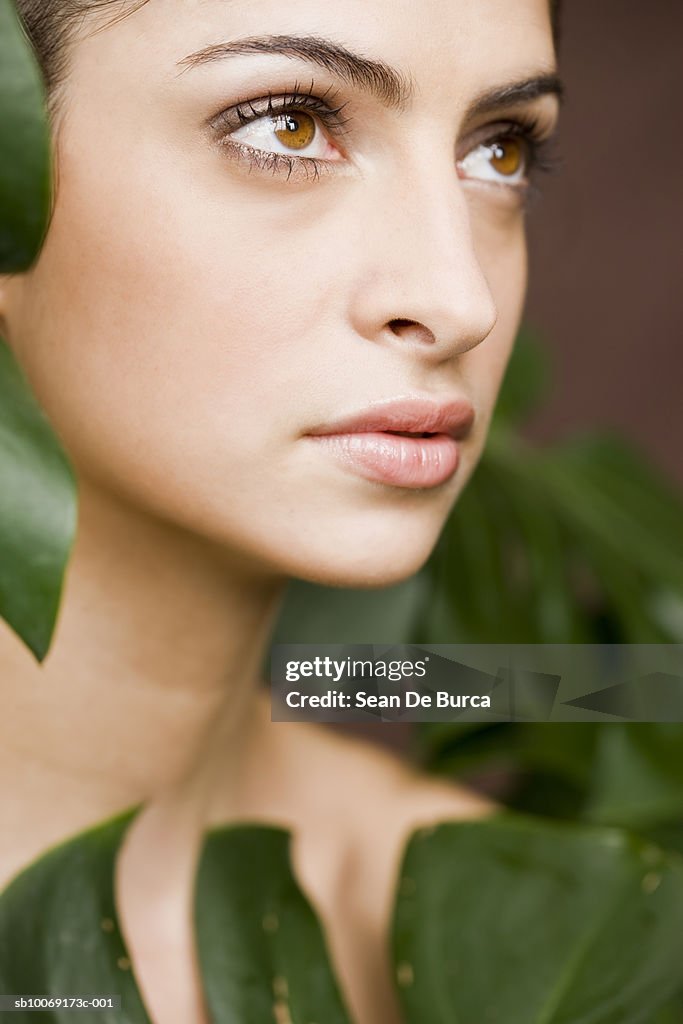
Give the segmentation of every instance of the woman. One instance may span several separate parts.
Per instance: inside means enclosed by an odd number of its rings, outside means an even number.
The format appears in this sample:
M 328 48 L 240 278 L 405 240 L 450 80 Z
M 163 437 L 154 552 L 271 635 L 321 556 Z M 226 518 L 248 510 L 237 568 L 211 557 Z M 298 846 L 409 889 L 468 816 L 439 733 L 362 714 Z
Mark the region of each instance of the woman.
M 203 830 L 222 821 L 265 820 L 293 829 L 296 872 L 322 918 L 351 1010 L 361 1024 L 398 1018 L 384 945 L 399 855 L 411 830 L 430 821 L 488 813 L 489 804 L 462 789 L 423 778 L 384 754 L 308 725 L 274 725 L 259 686 L 259 667 L 287 578 L 297 577 L 337 586 L 378 587 L 404 579 L 422 567 L 480 455 L 521 312 L 525 287 L 524 203 L 558 115 L 558 88 L 549 0 L 291 0 L 113 3 L 21 0 L 19 7 L 44 68 L 49 90 L 56 169 L 55 206 L 42 253 L 30 272 L 0 279 L 0 326 L 75 465 L 80 482 L 80 521 L 53 649 L 40 667 L 7 628 L 0 633 L 3 716 L 1 885 L 48 845 L 135 804 L 144 802 L 116 865 L 118 903 L 136 974 L 153 1019 L 163 1024 L 205 1020 L 193 947 L 190 891 Z

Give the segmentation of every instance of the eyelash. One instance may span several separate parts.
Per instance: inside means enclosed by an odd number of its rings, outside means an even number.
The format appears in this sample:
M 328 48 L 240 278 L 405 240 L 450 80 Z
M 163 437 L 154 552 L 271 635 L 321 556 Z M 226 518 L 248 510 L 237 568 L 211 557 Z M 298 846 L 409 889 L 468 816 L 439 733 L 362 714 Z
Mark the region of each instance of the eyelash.
M 294 109 L 302 109 L 315 115 L 336 139 L 347 133 L 351 118 L 341 116 L 349 102 L 332 107 L 340 93 L 331 87 L 320 95 L 316 95 L 313 81 L 307 91 L 303 91 L 297 82 L 291 92 L 280 94 L 269 93 L 264 97 L 254 100 L 244 101 L 222 112 L 211 122 L 218 131 L 228 132 L 219 139 L 220 144 L 230 148 L 240 158 L 245 160 L 250 168 L 269 171 L 275 176 L 286 170 L 287 181 L 295 170 L 303 170 L 307 178 L 317 179 L 333 170 L 332 162 L 310 157 L 291 157 L 285 154 L 265 151 L 237 142 L 229 134 L 243 126 L 265 117 L 272 116 Z
M 241 102 L 221 112 L 210 123 L 220 134 L 218 143 L 231 149 L 238 158 L 245 161 L 249 168 L 269 172 L 275 176 L 284 173 L 287 181 L 295 171 L 303 172 L 306 180 L 316 180 L 333 171 L 335 162 L 311 157 L 294 156 L 262 150 L 233 140 L 230 134 L 239 128 L 265 117 L 277 115 L 293 109 L 301 109 L 315 114 L 332 136 L 338 138 L 348 133 L 352 118 L 341 116 L 348 103 L 333 106 L 340 92 L 330 87 L 321 95 L 315 94 L 315 85 L 313 81 L 305 92 L 296 82 L 292 91 L 280 94 L 269 93 L 261 98 Z M 532 116 L 522 115 L 515 120 L 503 121 L 493 126 L 490 134 L 481 137 L 476 146 L 489 146 L 509 138 L 519 139 L 525 144 L 528 166 L 527 181 L 522 184 L 503 186 L 522 193 L 529 199 L 537 190 L 531 180 L 536 174 L 556 170 L 557 162 L 552 155 L 553 138 L 545 137 L 538 120 Z

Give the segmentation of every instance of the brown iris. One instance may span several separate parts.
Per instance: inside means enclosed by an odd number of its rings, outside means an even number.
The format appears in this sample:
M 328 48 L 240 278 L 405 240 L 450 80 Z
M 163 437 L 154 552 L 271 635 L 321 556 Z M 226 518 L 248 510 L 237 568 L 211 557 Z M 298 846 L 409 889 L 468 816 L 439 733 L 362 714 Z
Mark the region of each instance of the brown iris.
M 280 141 L 286 146 L 294 150 L 304 149 L 314 140 L 316 131 L 316 122 L 312 116 L 302 111 L 289 111 L 278 114 L 275 120 L 275 133 Z
M 513 137 L 495 142 L 491 147 L 491 164 L 499 174 L 511 177 L 518 173 L 525 163 L 525 153 L 522 141 Z

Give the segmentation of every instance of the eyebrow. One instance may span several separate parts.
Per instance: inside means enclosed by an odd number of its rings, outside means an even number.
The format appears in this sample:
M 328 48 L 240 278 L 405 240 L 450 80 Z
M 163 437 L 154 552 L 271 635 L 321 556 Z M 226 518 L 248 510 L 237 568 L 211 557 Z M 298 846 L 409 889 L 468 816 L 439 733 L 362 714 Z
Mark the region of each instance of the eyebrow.
M 234 56 L 253 54 L 274 54 L 302 60 L 320 67 L 346 82 L 373 95 L 390 108 L 405 109 L 415 94 L 415 86 L 410 76 L 379 59 L 363 56 L 331 40 L 315 36 L 272 35 L 260 37 L 249 37 L 210 45 L 179 60 L 176 64 L 185 71 Z M 554 95 L 561 99 L 564 92 L 559 76 L 553 71 L 499 86 L 479 96 L 469 110 L 470 117 L 486 113 L 502 107 L 524 102 L 531 102 L 545 95 Z
M 555 96 L 561 102 L 564 97 L 564 86 L 556 72 L 548 72 L 519 81 L 513 82 L 493 89 L 479 96 L 474 102 L 470 110 L 470 115 L 479 115 L 489 113 L 503 107 L 508 107 L 516 104 L 532 102 L 546 95 Z
M 275 54 L 303 60 L 323 68 L 351 85 L 357 86 L 375 96 L 386 106 L 400 109 L 407 105 L 414 92 L 413 85 L 408 77 L 382 60 L 364 57 L 330 40 L 314 36 L 273 35 L 262 37 L 249 37 L 208 46 L 178 61 L 178 65 L 187 70 L 232 56 L 258 53 Z

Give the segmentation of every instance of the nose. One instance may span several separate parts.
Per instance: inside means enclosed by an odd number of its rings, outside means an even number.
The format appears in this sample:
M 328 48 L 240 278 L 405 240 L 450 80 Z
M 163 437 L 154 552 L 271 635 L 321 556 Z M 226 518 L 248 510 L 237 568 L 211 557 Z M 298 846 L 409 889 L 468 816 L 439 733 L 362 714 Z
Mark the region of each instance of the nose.
M 441 172 L 414 167 L 391 182 L 377 182 L 366 192 L 363 224 L 362 253 L 353 304 L 354 329 L 362 336 L 379 343 L 405 347 L 430 362 L 441 362 L 464 353 L 480 344 L 493 331 L 498 315 L 494 299 L 475 252 L 468 202 L 452 164 Z

